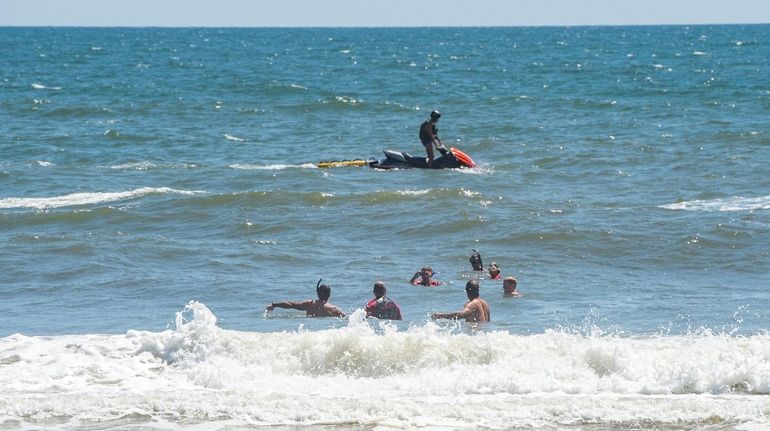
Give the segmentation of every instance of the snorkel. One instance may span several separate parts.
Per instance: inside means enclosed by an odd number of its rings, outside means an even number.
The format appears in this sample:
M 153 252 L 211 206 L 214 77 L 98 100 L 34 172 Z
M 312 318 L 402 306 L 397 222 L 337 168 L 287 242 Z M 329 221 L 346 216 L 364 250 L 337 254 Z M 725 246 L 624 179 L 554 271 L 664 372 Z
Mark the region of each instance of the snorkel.
M 325 284 L 321 284 L 322 280 L 323 279 L 319 279 L 316 289 L 317 295 L 320 301 L 328 301 L 329 298 L 331 294 L 331 290 L 329 286 Z

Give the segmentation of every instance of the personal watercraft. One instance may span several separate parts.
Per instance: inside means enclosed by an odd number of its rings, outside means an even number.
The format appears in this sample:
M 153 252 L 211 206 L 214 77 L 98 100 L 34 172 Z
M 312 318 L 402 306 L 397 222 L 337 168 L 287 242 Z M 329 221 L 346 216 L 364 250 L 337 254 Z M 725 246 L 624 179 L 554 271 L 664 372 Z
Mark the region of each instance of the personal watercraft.
M 322 161 L 316 165 L 320 168 L 324 168 L 346 166 L 364 166 L 379 169 L 399 169 L 414 168 L 429 169 L 426 157 L 413 157 L 409 153 L 392 150 L 384 150 L 385 158 L 379 159 L 360 160 Z M 442 155 L 434 160 L 430 168 L 431 169 L 476 168 L 475 162 L 465 153 L 453 147 L 448 150 L 442 147 L 438 149 Z

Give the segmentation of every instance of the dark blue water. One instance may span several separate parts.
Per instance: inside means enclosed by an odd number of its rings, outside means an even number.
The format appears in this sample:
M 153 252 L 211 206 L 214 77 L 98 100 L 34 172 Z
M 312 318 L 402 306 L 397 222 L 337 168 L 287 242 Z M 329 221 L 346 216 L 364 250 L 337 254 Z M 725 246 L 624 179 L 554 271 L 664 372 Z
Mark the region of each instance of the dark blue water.
M 300 429 L 558 429 L 758 429 L 767 426 L 770 236 L 770 83 L 770 25 L 747 26 L 526 28 L 260 29 L 0 28 L 0 419 L 5 429 L 247 428 Z M 434 108 L 443 112 L 438 135 L 476 160 L 477 169 L 437 171 L 315 167 L 319 160 L 378 158 L 386 148 L 422 154 L 417 128 Z M 462 325 L 429 322 L 430 312 L 460 310 L 465 300 L 464 283 L 481 276 L 481 293 L 491 306 L 492 321 L 476 332 Z M 311 299 L 320 277 L 333 288 L 331 301 L 353 317 L 346 319 L 306 319 L 297 311 L 263 312 L 271 301 Z M 383 280 L 406 319 L 392 326 L 364 320 L 361 313 L 375 280 Z M 471 270 L 468 258 L 473 248 L 519 281 L 520 298 L 502 298 L 502 284 Z M 410 286 L 407 279 L 426 264 L 447 284 L 431 288 Z
M 261 307 L 274 300 L 309 297 L 319 276 L 333 286 L 333 302 L 350 312 L 365 303 L 374 280 L 384 279 L 412 322 L 423 321 L 428 311 L 461 306 L 464 281 L 472 275 L 467 259 L 473 247 L 517 278 L 526 297 L 514 305 L 497 297 L 500 285 L 485 282 L 484 294 L 494 299 L 495 325 L 516 332 L 531 332 L 597 317 L 607 324 L 643 334 L 684 320 L 687 326 L 717 328 L 733 325 L 746 332 L 767 329 L 770 183 L 767 177 L 770 99 L 767 26 L 670 27 L 366 29 L 152 29 L 4 28 L 0 30 L 0 137 L 0 215 L 2 320 L 0 333 L 43 334 L 109 332 L 164 326 L 184 303 L 196 298 L 216 310 L 223 326 L 269 332 L 286 323 L 259 320 Z M 482 165 L 476 172 L 376 171 L 368 169 L 313 169 L 318 160 L 379 157 L 386 147 L 422 154 L 416 129 L 432 108 L 443 111 L 439 134 L 448 145 L 461 148 Z M 432 265 L 450 286 L 425 292 L 404 282 L 422 265 Z

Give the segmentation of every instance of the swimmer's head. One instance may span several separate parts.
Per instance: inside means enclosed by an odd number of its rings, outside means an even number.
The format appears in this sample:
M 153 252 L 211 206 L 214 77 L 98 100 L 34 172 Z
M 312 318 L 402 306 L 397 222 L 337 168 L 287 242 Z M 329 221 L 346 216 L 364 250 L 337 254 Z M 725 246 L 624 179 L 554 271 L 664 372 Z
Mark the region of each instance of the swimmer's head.
M 374 283 L 373 292 L 375 296 L 375 297 L 379 298 L 385 295 L 386 291 L 386 287 L 382 281 L 378 281 Z
M 470 279 L 466 284 L 465 290 L 467 295 L 469 299 L 473 299 L 479 297 L 479 285 L 477 280 L 475 279 Z
M 331 288 L 327 285 L 325 284 L 321 284 L 321 285 L 317 287 L 317 294 L 319 299 L 322 300 L 328 300 L 330 296 L 331 292 Z
M 507 277 L 503 280 L 503 290 L 505 295 L 514 295 L 517 287 L 517 281 L 514 277 L 511 276 Z

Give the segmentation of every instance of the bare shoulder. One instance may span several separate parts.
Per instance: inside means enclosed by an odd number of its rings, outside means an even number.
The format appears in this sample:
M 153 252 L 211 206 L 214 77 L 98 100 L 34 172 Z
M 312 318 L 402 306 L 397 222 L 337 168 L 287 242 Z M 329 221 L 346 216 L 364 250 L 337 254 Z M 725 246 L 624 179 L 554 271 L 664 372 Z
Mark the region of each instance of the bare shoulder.
M 304 300 L 306 301 L 295 302 L 294 304 L 297 309 L 302 310 L 306 310 L 310 308 L 313 305 L 314 301 L 312 300 Z
M 341 317 L 345 316 L 345 313 L 338 307 L 332 304 L 331 304 L 326 303 L 324 307 L 325 310 L 329 315 L 337 317 Z

